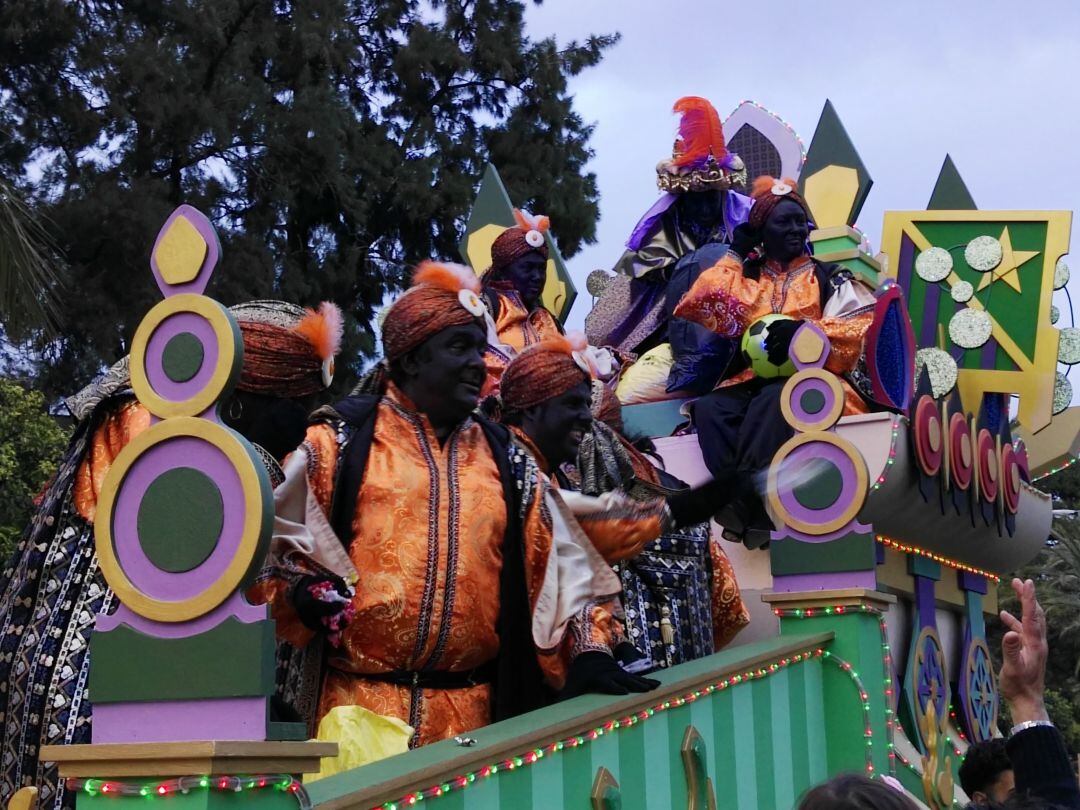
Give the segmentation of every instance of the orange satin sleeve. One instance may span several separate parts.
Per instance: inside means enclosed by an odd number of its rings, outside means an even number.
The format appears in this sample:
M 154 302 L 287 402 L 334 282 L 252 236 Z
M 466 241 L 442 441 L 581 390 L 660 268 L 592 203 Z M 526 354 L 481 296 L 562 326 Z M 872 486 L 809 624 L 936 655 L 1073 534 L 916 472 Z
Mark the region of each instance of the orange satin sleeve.
M 150 413 L 135 400 L 130 400 L 108 415 L 96 429 L 90 441 L 88 451 L 76 472 L 73 494 L 74 505 L 79 514 L 89 523 L 93 523 L 96 513 L 96 507 L 104 480 L 117 456 L 132 439 L 150 426 Z
M 615 510 L 576 516 L 579 524 L 606 562 L 610 564 L 637 556 L 646 544 L 661 537 L 665 502 L 661 499 L 644 502 L 629 502 Z
M 741 335 L 753 320 L 752 310 L 759 297 L 758 282 L 744 277 L 741 263 L 729 253 L 722 258 L 712 267 L 702 273 L 679 302 L 673 313 L 675 317 L 698 323 L 708 329 L 726 337 L 735 337 Z
M 832 349 L 824 368 L 837 374 L 847 373 L 853 370 L 863 352 L 865 336 L 873 322 L 873 314 L 869 312 L 848 317 L 835 317 L 823 318 L 814 322 L 822 329 L 829 341 Z
M 328 516 L 331 509 L 338 454 L 338 449 L 335 430 L 326 423 L 313 424 L 308 428 L 303 446 L 308 456 L 308 484 L 317 501 Z
M 750 621 L 749 612 L 741 597 L 741 593 L 732 564 L 716 539 L 710 538 L 709 546 L 712 565 L 711 600 L 711 608 L 713 628 L 714 650 L 719 650 L 730 642 Z

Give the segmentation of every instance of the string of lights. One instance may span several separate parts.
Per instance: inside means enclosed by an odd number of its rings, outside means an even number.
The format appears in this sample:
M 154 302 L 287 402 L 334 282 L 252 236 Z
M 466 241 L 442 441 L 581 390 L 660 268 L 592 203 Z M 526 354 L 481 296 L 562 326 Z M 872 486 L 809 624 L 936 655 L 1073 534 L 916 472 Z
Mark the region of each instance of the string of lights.
M 768 677 L 792 665 L 817 658 L 825 658 L 830 654 L 821 647 L 776 660 L 767 665 L 719 680 L 700 689 L 615 720 L 611 720 L 590 730 L 488 765 L 420 790 L 411 792 L 397 799 L 375 806 L 371 810 L 401 810 L 427 800 L 443 796 L 450 792 L 463 790 L 502 771 L 510 771 L 535 764 L 539 760 L 556 755 L 567 748 L 573 749 L 604 736 L 646 721 L 659 713 L 684 706 L 706 696 L 751 681 Z
M 262 774 L 246 776 L 186 776 L 172 779 L 147 782 L 128 782 L 119 780 L 70 777 L 66 780 L 66 788 L 71 791 L 81 791 L 90 796 L 138 796 L 150 799 L 178 794 L 185 795 L 198 790 L 238 793 L 254 790 L 272 789 L 289 793 L 296 797 L 300 810 L 311 810 L 312 805 L 308 793 L 300 781 L 288 774 Z

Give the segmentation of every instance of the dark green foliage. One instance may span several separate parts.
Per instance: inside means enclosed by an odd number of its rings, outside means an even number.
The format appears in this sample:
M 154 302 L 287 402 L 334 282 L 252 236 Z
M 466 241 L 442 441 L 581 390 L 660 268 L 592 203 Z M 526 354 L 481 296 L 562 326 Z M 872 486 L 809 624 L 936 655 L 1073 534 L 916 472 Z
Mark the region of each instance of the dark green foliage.
M 19 537 L 31 518 L 34 508 L 33 498 L 39 494 L 54 471 L 67 441 L 67 435 L 46 412 L 44 400 L 40 393 L 28 390 L 13 382 L 0 378 L 0 482 L 4 482 L 0 489 L 0 559 L 7 559 Z
M 591 128 L 574 111 L 566 80 L 598 62 L 615 37 L 593 37 L 582 43 L 532 42 L 523 31 L 524 3 L 489 0 L 420 3 L 407 0 L 84 0 L 11 0 L 0 6 L 0 175 L 22 178 L 19 189 L 44 216 L 71 269 L 61 314 L 63 339 L 49 347 L 38 384 L 50 393 L 73 390 L 126 351 L 138 319 L 159 297 L 147 268 L 153 237 L 172 208 L 184 201 L 208 212 L 222 236 L 225 258 L 211 292 L 228 304 L 258 296 L 280 296 L 306 304 L 332 298 L 348 312 L 347 358 L 354 366 L 373 349 L 372 315 L 418 260 L 432 256 L 451 259 L 485 162 L 495 161 L 515 202 L 550 214 L 564 255 L 593 240 L 598 198 L 594 176 L 585 172 Z

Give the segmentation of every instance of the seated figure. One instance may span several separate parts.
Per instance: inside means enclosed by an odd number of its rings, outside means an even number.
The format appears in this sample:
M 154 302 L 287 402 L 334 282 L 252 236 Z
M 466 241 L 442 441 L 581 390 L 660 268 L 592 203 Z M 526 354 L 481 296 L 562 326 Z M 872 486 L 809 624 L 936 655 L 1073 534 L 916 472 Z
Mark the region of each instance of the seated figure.
M 675 309 L 675 315 L 701 324 L 724 337 L 737 338 L 764 315 L 788 316 L 769 323 L 764 345 L 769 361 L 779 367 L 786 361 L 792 337 L 803 322 L 814 322 L 830 340 L 832 349 L 825 369 L 841 376 L 846 393 L 844 414 L 867 412 L 865 376 L 861 370 L 865 336 L 872 322 L 875 300 L 872 290 L 841 266 L 821 264 L 808 253 L 810 211 L 792 181 L 761 177 L 754 184 L 753 205 L 747 222 L 736 229 L 729 253 L 701 275 Z M 727 536 L 756 547 L 767 542 L 772 525 L 760 497 L 766 470 L 777 450 L 793 433 L 780 412 L 780 394 L 786 377 L 761 378 L 738 357 L 719 386 L 694 404 L 694 420 L 705 463 L 715 477 L 736 470 L 738 491 L 724 523 Z
M 627 249 L 615 264 L 616 275 L 609 283 L 586 320 L 586 331 L 591 344 L 610 347 L 621 354 L 640 356 L 669 340 L 668 326 L 674 301 L 668 302 L 669 295 L 677 297 L 687 289 L 686 279 L 675 279 L 678 262 L 706 245 L 728 244 L 737 225 L 745 221 L 751 200 L 731 189 L 744 185 L 747 174 L 740 158 L 726 150 L 720 119 L 712 105 L 702 97 L 681 97 L 673 109 L 682 116 L 672 156 L 656 166 L 658 187 L 665 193 L 641 218 L 626 244 Z M 673 341 L 674 361 L 679 364 L 681 342 Z

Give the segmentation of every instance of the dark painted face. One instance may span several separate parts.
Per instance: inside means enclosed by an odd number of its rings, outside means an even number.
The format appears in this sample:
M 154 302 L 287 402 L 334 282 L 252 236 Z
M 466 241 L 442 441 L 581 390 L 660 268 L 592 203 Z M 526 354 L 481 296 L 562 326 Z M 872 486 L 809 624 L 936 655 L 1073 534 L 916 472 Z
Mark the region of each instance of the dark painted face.
M 798 257 L 805 252 L 809 231 L 807 217 L 801 206 L 792 200 L 782 200 L 771 212 L 763 225 L 761 234 L 765 252 L 767 258 L 785 262 Z
M 539 301 L 546 279 L 547 260 L 539 252 L 530 251 L 517 259 L 502 271 L 501 277 L 512 284 L 522 298 L 526 306 L 530 309 L 534 308 Z
M 577 452 L 585 433 L 592 423 L 591 404 L 591 384 L 584 379 L 581 383 L 558 396 L 548 400 L 526 411 L 522 424 L 523 429 L 551 465 L 556 466 L 576 459 Z
M 687 192 L 680 195 L 679 203 L 684 218 L 701 230 L 706 231 L 714 230 L 721 222 L 723 214 L 723 199 L 722 192 L 715 190 L 696 192 Z
M 487 343 L 485 331 L 477 321 L 470 324 L 450 327 L 438 332 L 401 360 L 400 365 L 404 375 L 403 390 L 421 412 L 426 413 L 437 433 L 451 430 L 463 421 L 476 407 L 486 375 L 483 356 Z

